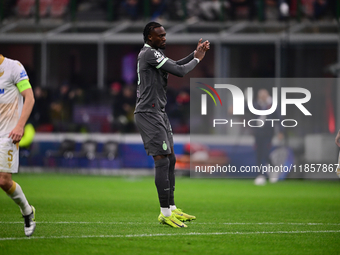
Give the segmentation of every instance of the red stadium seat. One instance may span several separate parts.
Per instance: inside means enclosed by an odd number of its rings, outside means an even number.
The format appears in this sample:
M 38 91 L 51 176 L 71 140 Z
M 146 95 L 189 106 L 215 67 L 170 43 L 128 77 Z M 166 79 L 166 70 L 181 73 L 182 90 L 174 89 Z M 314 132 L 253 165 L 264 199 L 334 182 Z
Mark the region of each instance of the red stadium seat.
M 43 17 L 47 16 L 50 8 L 51 8 L 52 0 L 40 0 L 40 4 L 39 11 L 41 17 Z
M 63 16 L 66 12 L 69 2 L 69 0 L 52 0 L 51 11 L 51 17 L 59 17 Z
M 27 17 L 31 15 L 33 11 L 33 7 L 35 3 L 35 0 L 18 0 L 16 7 L 17 7 L 17 12 L 19 16 L 23 17 Z

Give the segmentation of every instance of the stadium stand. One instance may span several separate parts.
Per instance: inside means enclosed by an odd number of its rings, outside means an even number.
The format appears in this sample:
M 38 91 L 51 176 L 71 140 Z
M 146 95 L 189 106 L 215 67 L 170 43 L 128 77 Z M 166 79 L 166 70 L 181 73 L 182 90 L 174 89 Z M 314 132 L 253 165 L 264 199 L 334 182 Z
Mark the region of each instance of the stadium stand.
M 62 17 L 67 12 L 69 3 L 69 0 L 52 0 L 50 7 L 50 13 L 51 17 L 55 18 L 60 17 Z
M 17 7 L 17 12 L 20 18 L 21 17 L 28 17 L 33 13 L 33 9 L 35 2 L 35 0 L 20 0 L 17 2 L 16 9 Z

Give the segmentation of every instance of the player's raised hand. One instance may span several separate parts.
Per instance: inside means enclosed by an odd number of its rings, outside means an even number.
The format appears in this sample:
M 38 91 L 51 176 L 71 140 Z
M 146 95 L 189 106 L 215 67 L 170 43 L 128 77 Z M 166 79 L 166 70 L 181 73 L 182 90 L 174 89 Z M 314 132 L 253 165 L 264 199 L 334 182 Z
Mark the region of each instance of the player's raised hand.
M 202 45 L 195 51 L 194 56 L 194 57 L 199 59 L 200 61 L 204 58 L 206 51 Z
M 198 42 L 197 46 L 196 51 L 199 49 L 202 44 L 203 39 L 201 38 Z
M 201 42 L 203 41 L 202 38 L 201 38 L 198 43 L 195 52 L 195 54 L 197 50 L 202 49 L 205 51 L 209 50 L 210 48 L 210 43 L 207 39 L 205 42 Z
M 202 47 L 204 51 L 208 51 L 210 48 L 210 42 L 207 40 L 201 44 L 201 48 Z

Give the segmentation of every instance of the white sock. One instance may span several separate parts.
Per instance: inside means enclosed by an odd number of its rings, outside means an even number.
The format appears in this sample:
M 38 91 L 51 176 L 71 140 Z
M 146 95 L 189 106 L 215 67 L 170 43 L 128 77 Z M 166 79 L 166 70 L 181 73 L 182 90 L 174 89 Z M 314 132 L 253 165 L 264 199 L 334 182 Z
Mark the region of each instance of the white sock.
M 7 193 L 8 196 L 20 207 L 21 211 L 22 214 L 26 216 L 32 213 L 32 209 L 27 200 L 19 184 L 13 181 L 13 185 Z
M 166 217 L 167 217 L 171 216 L 171 212 L 170 208 L 162 208 L 161 206 L 161 213 Z
M 174 205 L 170 205 L 170 210 L 173 211 L 177 209 L 178 208 Z

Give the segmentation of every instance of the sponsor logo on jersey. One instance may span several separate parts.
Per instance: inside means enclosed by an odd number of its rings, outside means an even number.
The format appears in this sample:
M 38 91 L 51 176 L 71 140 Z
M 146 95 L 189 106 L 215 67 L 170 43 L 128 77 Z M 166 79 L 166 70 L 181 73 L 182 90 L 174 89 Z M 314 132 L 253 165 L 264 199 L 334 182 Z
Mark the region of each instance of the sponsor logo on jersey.
M 5 90 L 4 89 L 0 89 L 0 94 L 4 94 L 5 92 Z
M 156 59 L 157 63 L 160 63 L 164 58 L 164 56 L 162 56 L 162 57 L 157 59 L 157 61 Z
M 25 70 L 23 70 L 20 74 L 20 78 L 27 77 L 27 74 Z

